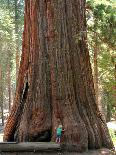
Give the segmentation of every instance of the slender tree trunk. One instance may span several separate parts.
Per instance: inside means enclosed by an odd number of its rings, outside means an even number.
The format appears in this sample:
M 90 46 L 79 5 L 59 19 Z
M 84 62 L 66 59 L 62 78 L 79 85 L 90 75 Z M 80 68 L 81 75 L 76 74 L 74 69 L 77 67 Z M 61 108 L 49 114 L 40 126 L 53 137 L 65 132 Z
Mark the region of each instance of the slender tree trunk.
M 98 102 L 98 95 L 99 97 L 98 92 L 98 59 L 97 61 L 98 57 L 98 46 L 97 39 L 97 35 L 96 32 L 94 36 L 95 38 L 94 51 L 93 62 L 94 60 L 94 76 L 93 74 L 94 80 L 94 86 L 95 90 L 96 102 L 98 105 L 99 106 L 100 106 Z
M 115 99 L 115 105 L 114 105 L 116 110 L 116 84 L 115 84 L 115 90 L 114 90 L 115 96 L 114 99 Z M 114 70 L 115 81 L 116 81 L 116 62 L 115 62 L 115 70 Z M 115 119 L 116 119 L 116 115 L 115 115 Z M 116 59 L 116 58 L 115 58 Z M 116 60 L 115 61 L 116 61 Z
M 99 50 L 99 46 L 100 46 L 98 42 L 98 37 L 96 32 L 94 32 L 94 48 L 93 63 L 93 76 L 94 86 L 95 92 L 96 102 L 99 109 L 102 114 L 102 119 L 103 117 L 104 121 L 106 121 L 105 114 L 105 110 L 103 104 L 100 99 L 101 98 L 100 94 L 101 96 L 100 92 L 100 88 L 99 81 L 100 83 L 99 79 L 98 66 L 98 55 L 100 51 Z M 95 24 L 96 26 L 97 22 L 95 19 Z
M 9 0 L 7 0 L 7 1 L 8 9 L 10 4 Z
M 116 55 L 112 55 L 111 58 L 111 60 L 114 66 L 114 79 L 115 83 L 113 88 L 114 94 L 113 92 L 114 96 L 113 94 L 114 100 L 114 107 L 116 111 Z M 115 114 L 115 120 L 116 118 L 116 112 Z
M 105 147 L 112 148 L 113 146 L 105 123 L 102 119 L 95 100 L 95 94 L 92 75 L 89 54 L 86 42 L 87 37 L 86 34 L 85 7 L 85 0 L 64 0 L 60 1 L 54 0 L 38 1 L 34 0 L 25 0 L 25 18 L 23 40 L 23 47 L 22 56 L 18 79 L 16 94 L 13 107 L 4 131 L 4 141 L 46 141 L 55 140 L 55 127 L 57 127 L 59 123 L 62 123 L 65 130 L 62 139 L 67 149 L 69 148 L 78 151 L 83 151 L 89 148 L 96 148 Z
M 9 62 L 7 67 L 8 69 L 7 68 L 8 76 L 8 89 L 9 103 L 9 113 L 11 109 L 11 77 L 10 66 L 10 62 Z
M 4 126 L 4 114 L 3 109 L 4 111 L 3 106 L 3 85 L 2 72 L 2 66 L 0 64 L 0 100 L 1 114 L 2 122 L 2 126 Z
M 115 68 L 114 73 L 115 71 L 114 75 L 115 73 L 115 85 L 114 94 L 115 106 L 114 104 L 115 112 L 115 121 L 116 119 L 116 61 L 115 63 Z M 116 58 L 115 57 L 115 59 L 116 59 Z
M 15 0 L 15 28 L 16 42 L 16 81 L 17 81 L 19 69 L 19 59 L 20 55 L 19 51 L 18 38 L 18 30 L 19 28 L 18 23 L 19 25 L 18 19 L 19 21 L 18 16 L 19 16 L 18 13 L 19 15 L 18 8 L 18 0 Z

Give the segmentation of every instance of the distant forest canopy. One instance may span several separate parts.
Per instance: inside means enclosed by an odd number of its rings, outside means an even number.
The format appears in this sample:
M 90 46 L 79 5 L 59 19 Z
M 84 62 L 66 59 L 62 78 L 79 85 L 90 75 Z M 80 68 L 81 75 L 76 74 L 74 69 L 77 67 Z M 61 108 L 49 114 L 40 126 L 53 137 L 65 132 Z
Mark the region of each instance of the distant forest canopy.
M 87 40 L 90 53 L 92 67 L 95 87 L 96 95 L 96 99 L 101 109 L 105 114 L 108 121 L 110 120 L 111 116 L 115 116 L 116 98 L 116 57 L 115 50 L 116 45 L 115 42 L 116 30 L 115 32 L 116 20 L 115 16 L 116 14 L 116 4 L 115 0 L 87 0 L 86 7 L 87 30 L 88 40 Z M 24 0 L 0 0 L 0 97 L 1 115 L 3 114 L 2 111 L 3 109 L 7 110 L 8 109 L 10 110 L 13 103 L 13 98 L 15 94 L 16 84 L 16 80 L 18 75 L 18 71 L 20 62 L 20 58 L 22 50 L 22 37 L 24 22 Z M 80 36 L 76 36 L 78 42 Z
M 13 105 L 13 100 L 15 92 L 16 86 L 16 81 L 18 73 L 18 70 L 20 62 L 20 58 L 22 50 L 22 37 L 24 21 L 24 0 L 0 0 L 0 66 L 1 72 L 0 89 L 1 94 L 0 95 L 0 101 L 1 101 L 0 105 L 4 107 L 4 113 L 7 113 L 4 115 L 7 115 L 8 108 L 10 110 L 12 103 Z

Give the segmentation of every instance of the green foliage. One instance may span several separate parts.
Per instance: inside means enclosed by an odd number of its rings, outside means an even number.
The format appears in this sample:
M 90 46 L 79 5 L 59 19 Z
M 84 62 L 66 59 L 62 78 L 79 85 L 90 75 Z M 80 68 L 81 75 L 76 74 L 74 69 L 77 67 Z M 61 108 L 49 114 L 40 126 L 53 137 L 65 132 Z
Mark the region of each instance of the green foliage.
M 13 54 L 15 53 L 13 53 L 15 46 L 14 41 L 14 37 L 15 35 L 13 31 L 14 27 L 14 24 L 12 24 L 12 19 L 11 19 L 9 14 L 8 11 L 1 8 L 0 11 L 0 29 L 1 27 L 0 32 L 0 45 L 1 49 L 0 54 L 0 63 L 2 66 L 3 73 L 4 77 L 7 77 L 4 74 L 6 73 L 7 65 L 7 64 L 10 60 L 12 62 L 13 58 Z M 11 64 L 11 68 L 13 64 L 14 63 L 9 63 Z
M 111 137 L 114 144 L 115 146 L 116 144 L 116 137 L 115 133 L 116 131 L 112 130 L 114 129 L 109 129 L 109 132 Z
M 116 24 L 116 10 L 115 5 L 116 7 L 116 2 L 112 0 L 88 0 L 87 3 L 88 8 L 89 8 L 87 12 L 88 33 L 89 46 L 91 58 L 92 66 L 93 64 L 93 58 L 94 50 L 94 46 L 97 46 L 98 48 L 98 54 L 97 59 L 98 61 L 99 81 L 98 81 L 104 91 L 108 93 L 107 100 L 110 100 L 105 104 L 109 104 L 111 108 L 111 109 L 113 113 L 113 106 L 115 103 L 114 97 L 112 96 L 116 93 L 114 87 L 116 84 L 114 73 L 115 75 L 114 61 L 116 60 L 112 59 L 112 57 L 115 53 L 116 42 L 115 44 L 116 37 L 116 28 L 115 30 Z
M 92 30 L 94 26 L 94 31 L 96 31 L 100 37 L 101 37 L 103 41 L 104 39 L 104 42 L 108 44 L 108 46 L 113 47 L 111 48 L 115 48 L 116 32 L 116 28 L 115 30 L 116 24 L 116 11 L 114 3 L 112 2 L 109 3 L 109 2 L 105 0 L 103 1 L 94 1 L 94 3 L 91 2 L 93 1 L 88 1 L 88 5 L 91 5 L 91 9 L 93 18 L 94 18 L 93 25 L 90 27 L 88 27 Z
M 16 0 L 12 0 L 8 1 L 4 0 L 0 0 L 0 66 L 2 66 L 2 70 L 3 78 L 2 80 L 4 92 L 5 93 L 7 89 L 8 85 L 8 75 L 7 77 L 8 71 L 8 65 L 10 65 L 11 79 L 11 85 L 13 88 L 14 90 L 16 83 L 16 49 L 18 44 L 19 53 L 21 54 L 22 42 L 23 20 L 23 11 L 24 1 L 22 0 L 19 1 L 17 0 L 17 19 L 18 31 L 17 35 L 15 30 L 16 28 L 16 19 L 15 4 Z M 5 94 L 4 94 L 4 98 L 8 98 Z M 17 39 L 17 43 L 16 41 Z

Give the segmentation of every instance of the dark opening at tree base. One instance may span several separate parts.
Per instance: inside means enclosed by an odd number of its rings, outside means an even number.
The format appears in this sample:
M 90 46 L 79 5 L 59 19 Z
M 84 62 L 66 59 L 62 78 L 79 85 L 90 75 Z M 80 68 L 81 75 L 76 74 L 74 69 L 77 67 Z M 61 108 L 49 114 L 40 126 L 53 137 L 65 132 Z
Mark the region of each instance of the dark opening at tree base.
M 48 131 L 43 131 L 43 132 L 36 134 L 38 135 L 30 136 L 29 141 L 32 142 L 50 142 L 51 140 L 52 134 L 51 130 L 46 130 Z

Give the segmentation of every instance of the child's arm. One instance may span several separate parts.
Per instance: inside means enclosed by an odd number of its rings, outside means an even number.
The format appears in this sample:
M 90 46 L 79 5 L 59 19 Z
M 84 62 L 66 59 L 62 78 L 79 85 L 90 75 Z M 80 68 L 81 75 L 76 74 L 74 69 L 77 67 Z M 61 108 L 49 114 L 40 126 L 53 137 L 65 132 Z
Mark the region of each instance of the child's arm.
M 55 127 L 55 130 L 57 130 L 57 127 Z

